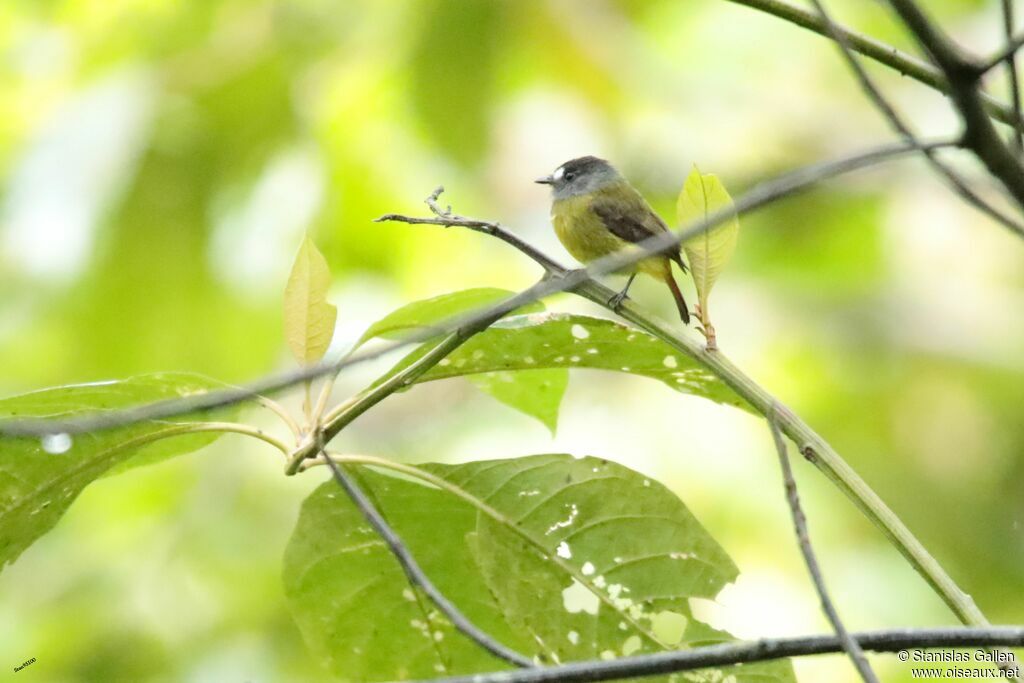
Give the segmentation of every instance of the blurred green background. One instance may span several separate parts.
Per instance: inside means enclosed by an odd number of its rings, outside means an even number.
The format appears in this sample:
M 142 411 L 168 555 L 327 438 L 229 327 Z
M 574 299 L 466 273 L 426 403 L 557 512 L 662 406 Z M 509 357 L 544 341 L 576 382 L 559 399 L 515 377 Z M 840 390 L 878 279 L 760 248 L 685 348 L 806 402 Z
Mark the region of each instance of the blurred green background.
M 333 346 L 342 350 L 374 319 L 411 300 L 471 286 L 522 288 L 539 275 L 526 259 L 494 241 L 468 232 L 370 222 L 385 211 L 422 212 L 421 198 L 442 182 L 456 211 L 496 220 L 568 263 L 549 226 L 546 190 L 529 182 L 570 157 L 591 153 L 611 158 L 670 218 L 675 195 L 692 163 L 721 176 L 734 195 L 776 172 L 892 139 L 884 122 L 862 97 L 831 44 L 791 25 L 724 0 L 649 1 L 5 0 L 0 15 L 0 393 L 163 370 L 189 370 L 236 382 L 290 366 L 282 335 L 281 295 L 295 249 L 308 230 L 331 263 L 339 323 Z M 1024 623 L 1024 244 L 953 198 L 920 161 L 910 159 L 843 179 L 743 219 L 739 251 L 714 296 L 716 328 L 724 351 L 819 430 L 889 503 L 994 622 Z M 282 598 L 280 558 L 303 497 L 326 476 L 320 470 L 287 480 L 271 450 L 230 435 L 198 453 L 96 482 L 57 527 L 0 576 L 0 671 L 37 657 L 21 681 L 316 681 L 327 676 L 307 654 Z M 609 457 L 672 486 L 733 556 L 744 575 L 714 603 L 701 606 L 706 618 L 744 638 L 826 631 L 793 538 L 769 435 L 759 420 L 637 378 L 579 370 L 572 378 L 557 436 L 459 381 L 433 383 L 393 397 L 345 431 L 337 448 L 411 461 L 458 460 L 560 451 Z M 949 624 L 953 617 L 878 533 L 808 465 L 795 464 L 815 541 L 838 607 L 851 628 Z M 870 70 L 922 134 L 948 134 L 957 124 L 942 96 L 875 65 Z M 984 53 L 1000 45 L 999 3 L 931 0 L 927 5 L 962 42 Z M 915 49 L 881 4 L 834 0 L 836 18 L 904 49 Z M 824 657 L 797 662 L 800 680 L 854 680 L 844 658 Z M 339 400 L 371 380 L 394 359 L 346 372 L 336 391 Z M 670 317 L 671 301 L 655 283 L 638 283 L 633 298 Z M 909 680 L 909 668 L 886 656 L 873 658 L 885 680 Z M 596 312 L 580 300 L 561 296 L 553 308 Z M 277 429 L 256 411 L 250 420 Z

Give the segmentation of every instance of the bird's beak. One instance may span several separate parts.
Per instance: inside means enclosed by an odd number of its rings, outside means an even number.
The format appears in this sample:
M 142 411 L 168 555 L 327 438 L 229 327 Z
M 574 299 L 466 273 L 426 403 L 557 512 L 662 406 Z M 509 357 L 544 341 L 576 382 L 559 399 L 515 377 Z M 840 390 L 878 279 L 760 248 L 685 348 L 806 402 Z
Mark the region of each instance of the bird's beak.
M 554 180 L 552 176 L 548 175 L 549 176 L 544 176 L 536 179 L 534 182 L 538 184 L 546 184 L 550 185 L 554 184 Z

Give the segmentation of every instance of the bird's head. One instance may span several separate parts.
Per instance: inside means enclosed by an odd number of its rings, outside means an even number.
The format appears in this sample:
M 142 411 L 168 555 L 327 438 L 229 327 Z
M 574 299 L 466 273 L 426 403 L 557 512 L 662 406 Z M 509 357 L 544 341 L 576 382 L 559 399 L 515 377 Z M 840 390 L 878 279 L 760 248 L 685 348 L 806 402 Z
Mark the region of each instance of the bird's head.
M 536 179 L 536 183 L 550 185 L 555 199 L 563 199 L 579 195 L 589 194 L 611 184 L 621 181 L 621 177 L 615 168 L 605 160 L 592 156 L 584 156 L 566 162 L 559 166 L 552 174 Z

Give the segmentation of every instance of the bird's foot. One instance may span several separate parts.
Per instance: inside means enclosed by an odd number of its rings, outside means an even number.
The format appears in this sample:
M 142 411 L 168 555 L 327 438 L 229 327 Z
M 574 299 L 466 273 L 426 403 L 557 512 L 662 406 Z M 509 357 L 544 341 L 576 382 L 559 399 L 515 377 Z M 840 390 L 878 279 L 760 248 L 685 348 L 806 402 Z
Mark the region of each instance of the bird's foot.
M 628 298 L 628 294 L 624 291 L 620 291 L 608 299 L 608 305 L 613 311 L 618 312 L 623 302 Z

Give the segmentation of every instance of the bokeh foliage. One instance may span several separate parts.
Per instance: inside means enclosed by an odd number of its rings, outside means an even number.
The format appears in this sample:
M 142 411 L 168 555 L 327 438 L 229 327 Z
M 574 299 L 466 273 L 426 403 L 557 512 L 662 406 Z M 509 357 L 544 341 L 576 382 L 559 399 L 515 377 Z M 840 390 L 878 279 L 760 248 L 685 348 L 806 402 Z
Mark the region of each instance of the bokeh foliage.
M 192 371 L 233 382 L 285 364 L 280 298 L 292 258 L 306 230 L 316 238 L 335 276 L 331 299 L 342 312 L 338 340 L 351 343 L 367 323 L 404 302 L 465 287 L 523 287 L 535 273 L 523 260 L 483 237 L 431 228 L 370 223 L 381 212 L 420 210 L 419 199 L 443 181 L 460 212 L 498 219 L 563 259 L 546 222 L 546 198 L 528 182 L 576 153 L 612 157 L 669 218 L 677 190 L 693 162 L 721 177 L 735 197 L 758 178 L 886 137 L 885 127 L 860 97 L 829 44 L 725 0 L 570 3 L 541 2 L 254 0 L 14 0 L 0 4 L 0 391 L 5 395 L 49 385 L 167 371 Z M 1020 622 L 1024 606 L 1024 390 L 1024 248 L 958 203 L 915 161 L 840 181 L 744 219 L 744 236 L 728 273 L 716 286 L 715 321 L 722 347 L 833 442 L 995 621 Z M 319 481 L 311 474 L 286 481 L 260 448 L 225 438 L 201 454 L 111 478 L 82 496 L 56 530 L 0 576 L 0 658 L 12 667 L 35 655 L 40 661 L 22 673 L 43 680 L 316 680 L 327 675 L 308 655 L 284 605 L 279 562 L 301 500 Z M 599 453 L 655 475 L 679 493 L 756 584 L 736 600 L 774 593 L 774 620 L 748 634 L 823 630 L 791 543 L 768 443 L 753 419 L 733 410 L 725 417 L 661 387 L 609 373 L 595 373 L 569 386 L 557 449 Z M 483 457 L 478 444 L 500 442 L 489 455 L 552 451 L 546 428 L 454 382 L 430 382 L 356 424 L 344 446 L 410 460 Z M 800 471 L 811 520 L 838 602 L 853 627 L 947 622 L 949 617 L 871 528 L 817 477 Z M 995 2 L 937 0 L 928 6 L 968 44 L 983 48 L 999 33 Z M 932 133 L 950 127 L 942 98 L 878 69 L 881 84 Z M 914 49 L 880 4 L 835 0 L 840 19 L 904 49 Z M 638 283 L 635 298 L 670 315 L 671 307 L 657 288 Z M 835 659 L 823 677 L 838 681 L 849 672 Z M 890 666 L 886 681 L 906 678 L 905 668 Z

